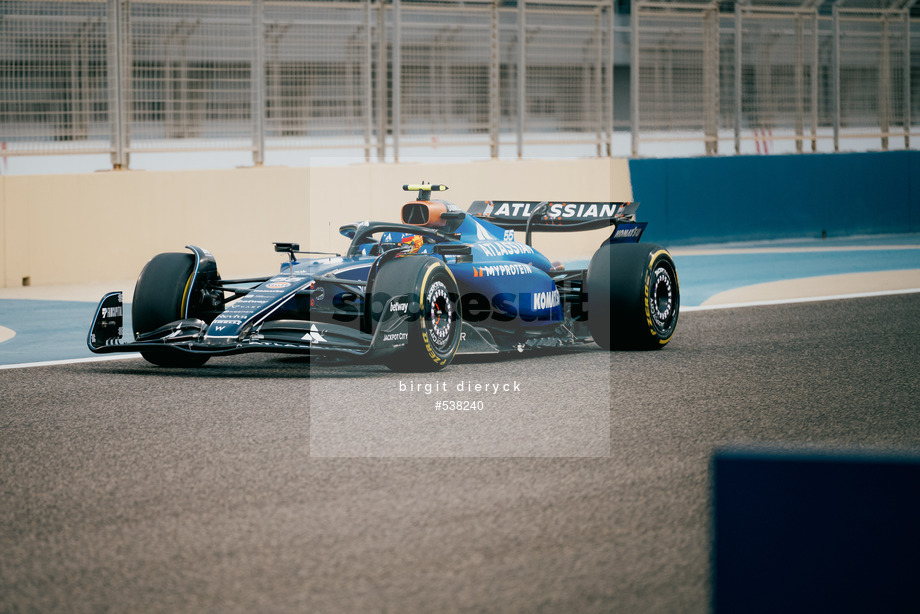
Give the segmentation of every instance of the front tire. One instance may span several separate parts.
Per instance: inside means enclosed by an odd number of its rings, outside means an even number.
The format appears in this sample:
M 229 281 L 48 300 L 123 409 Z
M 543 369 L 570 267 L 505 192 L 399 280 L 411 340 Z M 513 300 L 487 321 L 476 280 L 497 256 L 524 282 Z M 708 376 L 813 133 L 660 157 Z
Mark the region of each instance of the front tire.
M 641 350 L 661 349 L 670 341 L 676 328 L 680 303 L 678 278 L 673 260 L 667 250 L 655 244 L 641 243 L 624 244 L 604 244 L 595 254 L 589 266 L 585 284 L 589 302 L 588 327 L 596 343 L 604 349 Z
M 136 284 L 132 304 L 132 322 L 135 338 L 142 334 L 153 331 L 166 324 L 195 315 L 188 313 L 189 295 L 192 291 L 195 257 L 188 253 L 161 253 L 150 260 L 142 271 Z M 156 349 L 142 350 L 141 355 L 150 363 L 165 367 L 199 367 L 206 363 L 209 357 L 195 354 L 190 354 L 176 349 Z
M 384 304 L 394 296 L 409 294 L 409 333 L 407 343 L 384 359 L 384 363 L 389 369 L 399 372 L 432 372 L 445 368 L 452 360 L 460 344 L 461 318 L 458 284 L 447 266 L 440 259 L 420 256 L 407 256 L 395 259 L 381 267 L 373 284 L 374 304 Z

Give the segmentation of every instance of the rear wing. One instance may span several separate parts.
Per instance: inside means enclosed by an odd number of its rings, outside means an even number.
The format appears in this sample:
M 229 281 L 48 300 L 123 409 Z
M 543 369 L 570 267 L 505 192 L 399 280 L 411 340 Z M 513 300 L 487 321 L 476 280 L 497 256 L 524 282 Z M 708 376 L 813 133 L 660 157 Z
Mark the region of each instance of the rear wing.
M 475 200 L 468 210 L 469 214 L 485 219 L 501 228 L 513 230 L 527 230 L 528 225 L 535 231 L 578 231 L 602 228 L 624 221 L 633 221 L 635 212 L 640 203 L 620 202 L 576 202 Z
M 618 227 L 610 238 L 617 241 L 624 240 L 630 242 L 637 241 L 648 223 L 635 221 L 635 212 L 640 203 L 631 202 L 575 202 L 480 200 L 472 203 L 467 213 L 483 219 L 504 229 L 527 231 L 526 243 L 530 244 L 530 232 L 567 232 L 592 230 L 613 226 Z M 623 236 L 614 239 L 618 234 Z

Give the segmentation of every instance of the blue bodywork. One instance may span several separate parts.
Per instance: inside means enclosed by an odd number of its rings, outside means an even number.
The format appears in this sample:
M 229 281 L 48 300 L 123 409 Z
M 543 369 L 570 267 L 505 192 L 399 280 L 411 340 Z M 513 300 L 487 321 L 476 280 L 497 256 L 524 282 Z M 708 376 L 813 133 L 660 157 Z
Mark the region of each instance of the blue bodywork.
M 196 258 L 179 319 L 153 331 L 137 334 L 130 343 L 121 342 L 121 293 L 112 293 L 102 298 L 87 341 L 93 352 L 161 350 L 165 347 L 188 353 L 218 355 L 254 351 L 309 353 L 321 355 L 381 356 L 405 346 L 411 320 L 405 312 L 412 298 L 409 294 L 379 298 L 374 292 L 377 273 L 397 258 L 438 258 L 450 271 L 459 293 L 462 332 L 457 353 L 493 352 L 581 342 L 589 338 L 579 317 L 585 270 L 566 271 L 531 246 L 530 232 L 583 230 L 614 226 L 608 242 L 637 242 L 646 224 L 634 220 L 635 203 L 569 203 L 477 201 L 466 211 L 444 200 L 432 200 L 422 185 L 418 200 L 403 205 L 402 223 L 362 222 L 342 226 L 339 231 L 351 241 L 345 254 L 320 254 L 300 251 L 296 244 L 275 244 L 275 250 L 289 255 L 277 274 L 264 278 L 240 280 L 219 279 L 215 258 L 203 248 L 187 246 Z
M 435 243 L 436 237 L 431 237 L 413 254 L 420 255 L 436 255 L 436 245 L 469 246 L 469 254 L 442 256 L 453 274 L 472 318 L 494 319 L 508 325 L 525 328 L 543 327 L 562 321 L 563 312 L 556 285 L 551 276 L 553 267 L 548 259 L 531 246 L 514 240 L 514 231 L 507 231 L 487 221 L 465 215 L 447 240 Z M 370 271 L 381 252 L 400 246 L 405 239 L 419 236 L 413 228 L 404 232 L 389 230 L 379 232 L 379 240 L 363 242 L 357 245 L 357 255 L 319 259 L 296 260 L 281 266 L 281 275 L 293 276 L 292 283 L 309 284 L 311 280 L 327 275 L 366 282 Z M 342 290 L 336 291 L 337 284 L 325 284 L 319 280 L 317 289 L 322 288 L 321 299 L 314 298 L 310 308 L 336 306 L 336 298 L 342 305 Z M 359 296 L 351 303 L 357 312 L 363 309 L 363 299 Z M 351 234 L 351 226 L 343 228 L 343 235 Z M 373 229 L 375 222 L 366 222 L 364 228 Z M 284 283 L 280 277 L 269 283 Z

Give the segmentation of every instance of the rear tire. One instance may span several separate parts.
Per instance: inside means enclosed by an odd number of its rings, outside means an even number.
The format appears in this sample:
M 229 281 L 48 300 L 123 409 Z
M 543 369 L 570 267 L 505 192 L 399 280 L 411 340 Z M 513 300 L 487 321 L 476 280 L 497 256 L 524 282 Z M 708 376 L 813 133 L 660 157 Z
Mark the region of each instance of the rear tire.
M 150 260 L 142 271 L 136 284 L 132 304 L 132 325 L 135 336 L 155 330 L 163 325 L 195 315 L 186 312 L 189 294 L 193 292 L 192 283 L 195 261 L 195 257 L 188 253 L 161 253 Z M 141 355 L 150 363 L 165 367 L 199 367 L 206 363 L 209 357 L 165 348 L 161 350 L 142 350 Z
M 640 243 L 604 244 L 595 254 L 589 266 L 585 283 L 588 302 L 588 327 L 596 343 L 604 349 L 641 350 L 661 349 L 671 340 L 676 327 L 680 304 L 678 279 L 674 263 L 668 251 L 656 244 Z
M 440 259 L 420 256 L 408 256 L 395 259 L 381 267 L 373 285 L 374 305 L 384 305 L 391 297 L 408 294 L 410 299 L 409 312 L 412 317 L 409 322 L 409 335 L 406 345 L 384 359 L 384 363 L 389 369 L 399 372 L 432 372 L 445 368 L 452 360 L 460 343 L 461 315 L 458 285 L 450 270 Z

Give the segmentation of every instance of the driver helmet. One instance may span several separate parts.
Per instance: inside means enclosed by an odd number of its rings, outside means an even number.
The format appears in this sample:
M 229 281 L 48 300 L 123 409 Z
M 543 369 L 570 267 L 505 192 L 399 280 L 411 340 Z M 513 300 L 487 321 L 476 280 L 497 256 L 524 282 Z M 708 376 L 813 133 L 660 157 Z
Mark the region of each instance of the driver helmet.
M 417 253 L 420 249 L 424 243 L 422 235 L 407 235 L 400 241 L 401 245 L 408 245 L 410 246 L 406 253 Z

